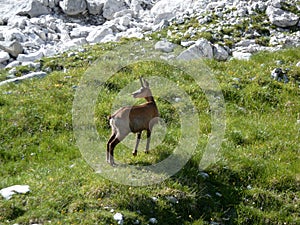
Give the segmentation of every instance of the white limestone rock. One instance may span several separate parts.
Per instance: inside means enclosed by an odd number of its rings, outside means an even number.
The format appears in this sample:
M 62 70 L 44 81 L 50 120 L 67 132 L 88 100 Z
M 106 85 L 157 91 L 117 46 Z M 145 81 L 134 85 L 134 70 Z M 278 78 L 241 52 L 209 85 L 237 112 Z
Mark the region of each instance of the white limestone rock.
M 242 52 L 234 51 L 232 54 L 233 58 L 235 58 L 241 60 L 249 60 L 251 58 L 252 54 L 247 52 Z
M 23 76 L 10 79 L 0 82 L 0 86 L 10 83 L 23 81 L 24 80 L 35 78 L 42 78 L 46 76 L 48 74 L 45 72 L 39 71 L 41 72 L 32 72 L 28 74 L 24 75 Z M 25 193 L 27 193 L 26 191 Z
M 12 28 L 14 29 L 7 29 L 4 33 L 3 31 L 3 36 L 5 41 L 14 41 L 14 40 L 18 41 L 22 43 L 23 42 L 27 39 L 26 37 L 21 30 L 17 28 Z
M 164 40 L 162 41 L 158 41 L 155 45 L 155 49 L 163 52 L 168 53 L 172 52 L 174 49 L 175 47 L 176 46 L 172 43 L 168 41 Z
M 25 194 L 29 192 L 30 190 L 29 186 L 27 185 L 15 185 L 13 186 L 9 186 L 11 187 L 4 188 L 0 190 L 0 194 L 3 195 L 1 196 L 7 200 L 11 199 L 11 197 L 15 194 Z
M 93 43 L 98 43 L 102 41 L 107 35 L 112 35 L 113 33 L 112 29 L 108 27 L 101 27 L 97 29 L 89 33 L 89 34 L 86 39 L 88 41 L 86 42 Z
M 41 59 L 44 55 L 42 50 L 41 50 L 28 54 L 19 54 L 17 58 L 18 61 L 23 62 L 29 62 L 27 61 L 34 62 L 36 60 Z
M 7 52 L 1 51 L 0 52 L 0 63 L 4 63 L 7 62 L 10 58 L 9 54 Z
M 213 58 L 213 48 L 210 42 L 205 39 L 198 39 L 195 44 L 191 46 L 186 50 L 183 51 L 177 58 L 181 60 L 191 60 L 200 58 L 204 57 L 209 58 Z
M 87 8 L 90 14 L 93 15 L 98 15 L 102 14 L 105 0 L 86 0 L 87 6 Z
M 10 17 L 9 17 L 7 22 L 7 26 L 10 27 L 14 28 L 18 28 L 22 30 L 26 28 L 25 27 L 29 24 L 29 19 L 27 17 L 15 15 Z
M 49 14 L 49 9 L 41 2 L 37 0 L 30 0 L 24 3 L 23 4 L 21 9 L 17 14 L 17 15 L 28 16 L 31 18 L 33 17 L 37 17 L 41 15 L 44 15 Z
M 229 55 L 228 51 L 222 46 L 218 44 L 217 44 L 213 46 L 213 54 L 215 59 L 219 61 L 226 61 L 228 59 Z
M 10 41 L 0 42 L 0 49 L 1 49 L 5 51 L 11 55 L 11 56 L 16 57 L 23 52 L 23 48 L 21 44 L 19 43 L 21 42 L 19 42 L 15 40 L 16 41 Z
M 63 0 L 59 2 L 59 5 L 65 14 L 72 16 L 77 15 L 85 11 L 87 7 L 87 5 L 86 0 Z
M 298 24 L 300 17 L 295 14 L 291 12 L 286 11 L 279 8 L 277 8 L 273 6 L 268 6 L 266 12 L 267 16 L 268 16 L 271 23 L 279 27 L 285 28 L 287 27 L 291 27 L 297 25 L 297 22 Z
M 114 19 L 114 14 L 123 10 L 126 10 L 128 6 L 124 0 L 106 0 L 103 7 L 103 17 L 107 19 L 107 20 L 111 20 Z

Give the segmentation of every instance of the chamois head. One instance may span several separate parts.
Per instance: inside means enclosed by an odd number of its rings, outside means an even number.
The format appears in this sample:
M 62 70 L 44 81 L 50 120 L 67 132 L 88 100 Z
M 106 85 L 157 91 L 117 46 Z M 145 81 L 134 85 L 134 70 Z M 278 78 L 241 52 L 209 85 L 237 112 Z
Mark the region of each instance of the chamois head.
M 132 96 L 135 98 L 143 98 L 152 97 L 152 94 L 150 89 L 149 84 L 146 80 L 141 77 L 140 76 L 141 87 L 140 89 L 132 93 Z

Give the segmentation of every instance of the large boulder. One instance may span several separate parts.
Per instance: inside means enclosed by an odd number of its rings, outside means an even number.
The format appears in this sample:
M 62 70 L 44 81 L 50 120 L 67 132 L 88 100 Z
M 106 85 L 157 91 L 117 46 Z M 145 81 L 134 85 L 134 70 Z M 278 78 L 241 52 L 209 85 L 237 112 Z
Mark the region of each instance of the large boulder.
M 283 28 L 295 26 L 299 21 L 300 17 L 295 14 L 291 12 L 286 11 L 279 8 L 277 8 L 271 5 L 267 7 L 266 13 L 269 18 L 270 22 L 275 25 Z
M 165 1 L 160 1 L 158 2 L 152 7 L 151 12 L 152 14 L 155 18 L 155 23 L 157 24 L 161 22 L 163 20 L 169 20 L 177 15 L 178 13 L 183 12 L 189 8 L 190 7 L 191 7 L 193 0 L 184 0 L 186 1 L 180 0 L 163 0 Z
M 64 0 L 59 2 L 59 5 L 65 14 L 70 15 L 70 16 L 77 15 L 85 11 L 87 7 L 87 5 L 86 0 Z
M 222 46 L 218 44 L 217 44 L 213 46 L 213 54 L 215 59 L 219 61 L 225 61 L 229 58 L 229 54 L 227 50 Z
M 34 62 L 36 60 L 41 59 L 44 55 L 44 54 L 41 50 L 33 53 L 27 54 L 19 54 L 17 58 L 17 61 L 24 62 Z
M 183 60 L 191 60 L 205 57 L 206 58 L 213 58 L 213 48 L 210 42 L 205 39 L 199 39 L 195 44 L 191 46 L 186 50 L 179 54 L 178 59 Z
M 49 9 L 41 2 L 37 0 L 29 0 L 31 1 L 26 1 L 26 2 L 22 4 L 22 6 L 20 10 L 17 14 L 18 15 L 25 16 L 29 16 L 30 18 L 35 17 L 39 17 L 37 16 L 49 14 Z
M 158 41 L 155 45 L 155 49 L 158 50 L 162 51 L 163 52 L 169 53 L 173 51 L 175 47 L 176 46 L 172 43 L 168 41 L 162 40 L 164 41 Z
M 36 0 L 1 0 L 0 3 L 0 20 L 2 19 L 6 19 L 10 18 L 15 15 L 20 15 L 32 17 L 39 16 L 44 14 L 48 14 L 49 12 L 48 8 L 40 1 Z
M 0 63 L 3 63 L 10 59 L 10 57 L 8 53 L 3 51 L 0 51 Z
M 12 41 L 0 42 L 0 49 L 1 49 L 10 54 L 11 56 L 16 57 L 23 52 L 23 48 L 21 44 L 19 43 L 21 42 L 19 42 L 15 40 L 16 41 Z
M 103 7 L 103 17 L 107 19 L 107 20 L 111 20 L 114 19 L 114 14 L 123 10 L 126 10 L 128 7 L 125 1 L 123 0 L 106 0 Z
M 105 0 L 86 0 L 87 6 L 87 8 L 90 14 L 95 15 L 102 14 Z
M 113 32 L 111 28 L 107 27 L 100 27 L 102 28 L 93 31 L 89 33 L 89 34 L 86 39 L 89 43 L 98 43 L 105 39 L 105 37 L 109 35 L 109 36 L 113 35 Z

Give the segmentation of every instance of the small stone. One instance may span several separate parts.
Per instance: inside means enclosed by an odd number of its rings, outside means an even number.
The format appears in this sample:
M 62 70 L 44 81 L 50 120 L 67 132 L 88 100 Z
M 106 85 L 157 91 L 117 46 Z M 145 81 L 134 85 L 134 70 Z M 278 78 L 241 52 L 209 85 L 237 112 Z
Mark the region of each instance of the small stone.
M 175 204 L 179 203 L 178 199 L 176 197 L 172 196 L 167 196 L 166 199 L 173 204 Z
M 116 220 L 118 224 L 123 224 L 124 220 L 123 222 L 123 215 L 121 213 L 117 213 L 113 216 L 114 220 Z
M 214 193 L 217 195 L 215 196 L 222 197 L 222 194 L 218 192 Z
M 204 179 L 210 178 L 209 177 L 209 175 L 205 172 L 202 171 L 198 174 Z
M 28 185 L 15 185 L 13 186 L 9 186 L 11 187 L 4 188 L 0 190 L 0 194 L 7 200 L 8 200 L 13 196 L 11 195 L 18 194 L 25 194 L 29 192 L 30 190 Z
M 151 224 L 157 224 L 158 222 L 156 218 L 150 218 L 149 221 Z

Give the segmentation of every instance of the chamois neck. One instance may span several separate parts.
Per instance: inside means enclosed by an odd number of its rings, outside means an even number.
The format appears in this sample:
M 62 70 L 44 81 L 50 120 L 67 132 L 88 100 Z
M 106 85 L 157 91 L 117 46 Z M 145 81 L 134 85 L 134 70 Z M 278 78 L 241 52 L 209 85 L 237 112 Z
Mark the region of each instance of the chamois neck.
M 153 96 L 148 96 L 144 98 L 147 100 L 145 101 L 150 102 L 154 102 L 155 103 Z

